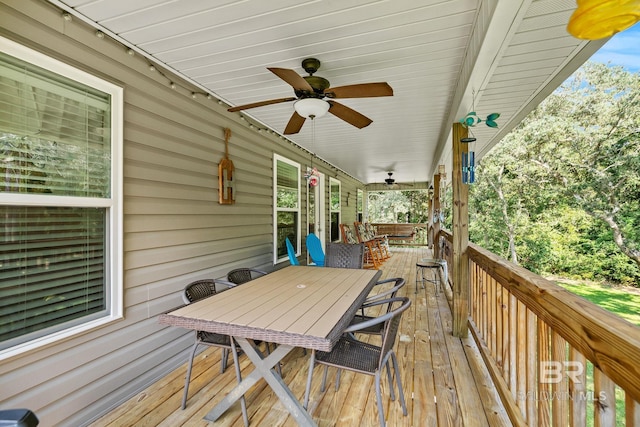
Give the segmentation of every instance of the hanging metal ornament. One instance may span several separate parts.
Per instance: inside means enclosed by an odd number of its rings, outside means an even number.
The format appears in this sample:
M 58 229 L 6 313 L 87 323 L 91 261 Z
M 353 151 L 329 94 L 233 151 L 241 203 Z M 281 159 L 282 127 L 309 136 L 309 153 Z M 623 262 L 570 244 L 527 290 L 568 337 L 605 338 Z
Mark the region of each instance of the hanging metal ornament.
M 473 184 L 475 181 L 475 152 L 471 150 L 466 150 L 461 153 L 462 182 L 465 184 Z M 471 137 L 467 137 L 460 140 L 461 143 L 468 144 L 475 142 L 477 138 Z
M 466 128 L 473 127 L 480 123 L 484 121 L 487 126 L 493 128 L 497 128 L 498 126 L 496 120 L 500 117 L 500 113 L 491 113 L 483 120 L 477 116 L 476 111 L 470 112 L 463 118 L 458 121 Z

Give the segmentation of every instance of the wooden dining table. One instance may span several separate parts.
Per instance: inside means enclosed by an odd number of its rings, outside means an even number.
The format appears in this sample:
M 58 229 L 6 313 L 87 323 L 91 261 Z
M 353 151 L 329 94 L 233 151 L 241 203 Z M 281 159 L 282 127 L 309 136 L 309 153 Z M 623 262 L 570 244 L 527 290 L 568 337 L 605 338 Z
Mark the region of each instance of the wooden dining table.
M 353 318 L 356 312 L 380 277 L 382 271 L 374 270 L 300 266 L 288 266 L 239 286 L 159 316 L 160 323 L 184 328 L 218 333 L 232 336 L 256 368 L 204 416 L 204 420 L 215 421 L 251 388 L 260 378 L 264 378 L 300 426 L 317 426 L 312 418 L 292 392 L 274 367 L 296 347 L 326 351 L 331 350 Z M 253 343 L 253 339 L 274 343 L 278 346 L 269 354 L 263 354 Z

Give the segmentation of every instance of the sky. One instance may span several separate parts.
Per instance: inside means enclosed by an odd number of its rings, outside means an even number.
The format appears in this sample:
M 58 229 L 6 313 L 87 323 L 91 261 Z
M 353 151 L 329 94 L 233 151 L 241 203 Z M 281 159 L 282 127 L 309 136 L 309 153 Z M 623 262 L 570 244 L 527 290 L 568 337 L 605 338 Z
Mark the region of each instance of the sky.
M 620 65 L 629 71 L 636 72 L 640 72 L 640 22 L 626 30 L 616 34 L 597 52 L 591 58 L 592 61 L 607 63 L 614 65 Z

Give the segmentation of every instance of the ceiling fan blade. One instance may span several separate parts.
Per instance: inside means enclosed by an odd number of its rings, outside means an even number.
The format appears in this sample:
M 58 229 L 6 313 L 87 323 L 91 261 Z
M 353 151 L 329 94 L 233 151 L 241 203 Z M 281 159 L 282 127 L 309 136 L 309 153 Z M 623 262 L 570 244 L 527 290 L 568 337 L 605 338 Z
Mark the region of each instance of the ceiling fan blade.
M 329 88 L 324 91 L 325 96 L 332 98 L 359 98 L 370 97 L 393 96 L 393 88 L 385 82 L 380 82 L 376 83 L 369 83 L 349 85 Z
M 341 119 L 360 129 L 365 127 L 372 123 L 372 120 L 358 112 L 344 105 L 334 101 L 328 101 L 330 105 L 329 112 Z
M 289 69 L 268 67 L 267 69 L 275 74 L 283 80 L 290 85 L 296 90 L 303 91 L 314 92 L 314 91 L 310 84 L 301 76 L 293 70 Z
M 229 108 L 227 111 L 232 112 L 254 108 L 267 105 L 286 102 L 293 101 L 297 99 L 296 97 L 288 97 L 286 98 L 274 99 L 270 100 L 262 101 Z
M 300 131 L 306 119 L 306 118 L 300 115 L 294 111 L 294 112 L 289 121 L 284 131 L 285 135 L 295 134 Z

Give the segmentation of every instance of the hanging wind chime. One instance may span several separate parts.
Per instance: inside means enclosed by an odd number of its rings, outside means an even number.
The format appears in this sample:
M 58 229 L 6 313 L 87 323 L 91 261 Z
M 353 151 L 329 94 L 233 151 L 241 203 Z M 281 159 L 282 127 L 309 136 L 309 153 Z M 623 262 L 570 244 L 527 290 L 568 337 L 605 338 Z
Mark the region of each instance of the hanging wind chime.
M 462 182 L 465 184 L 473 184 L 475 181 L 475 154 L 474 150 L 462 151 Z M 471 137 L 463 138 L 459 141 L 466 144 L 475 142 L 477 138 Z
M 473 184 L 475 181 L 475 153 L 472 149 L 468 149 L 462 152 L 461 162 L 462 172 L 462 182 L 465 184 Z M 459 121 L 465 128 L 473 127 L 484 121 L 487 126 L 493 128 L 499 127 L 496 121 L 499 117 L 501 113 L 491 113 L 483 120 L 478 117 L 475 111 L 472 111 Z M 470 137 L 461 138 L 460 142 L 466 144 L 474 143 L 476 138 L 472 136 Z

